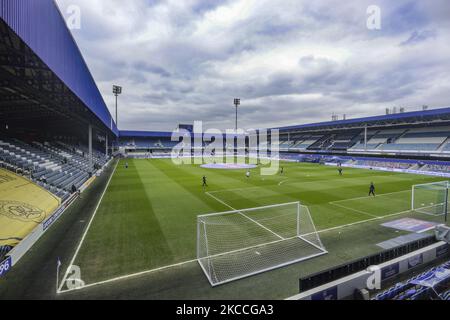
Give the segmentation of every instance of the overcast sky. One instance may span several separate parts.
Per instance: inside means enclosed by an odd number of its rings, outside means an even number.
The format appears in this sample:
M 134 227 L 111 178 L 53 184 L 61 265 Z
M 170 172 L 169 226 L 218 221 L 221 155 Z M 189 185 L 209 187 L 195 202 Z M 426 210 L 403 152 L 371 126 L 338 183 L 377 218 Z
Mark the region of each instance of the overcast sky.
M 119 129 L 148 130 L 173 130 L 178 123 L 191 123 L 195 120 L 202 120 L 207 128 L 234 128 L 233 97 L 242 98 L 239 123 L 242 128 L 271 127 L 331 120 L 332 113 L 347 114 L 348 118 L 384 114 L 387 107 L 405 107 L 407 111 L 419 110 L 421 106 L 440 107 L 450 106 L 450 0 L 395 1 L 355 0 L 351 1 L 323 0 L 236 0 L 225 1 L 175 0 L 168 1 L 150 0 L 57 0 L 61 10 L 67 17 L 67 7 L 75 3 L 81 10 L 81 29 L 72 32 L 110 111 L 114 114 L 114 98 L 110 90 L 113 84 L 123 85 L 124 90 L 120 100 Z M 367 29 L 368 5 L 377 5 L 381 10 L 381 30 Z

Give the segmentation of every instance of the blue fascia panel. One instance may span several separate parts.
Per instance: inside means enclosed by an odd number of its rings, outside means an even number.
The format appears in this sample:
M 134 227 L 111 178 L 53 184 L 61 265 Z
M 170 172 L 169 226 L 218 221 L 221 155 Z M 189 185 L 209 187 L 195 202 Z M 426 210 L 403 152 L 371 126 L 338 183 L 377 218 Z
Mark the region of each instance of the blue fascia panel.
M 78 47 L 67 26 L 65 21 L 54 0 L 0 0 L 0 17 L 34 52 L 55 74 L 101 121 L 107 127 L 117 136 L 118 130 Z

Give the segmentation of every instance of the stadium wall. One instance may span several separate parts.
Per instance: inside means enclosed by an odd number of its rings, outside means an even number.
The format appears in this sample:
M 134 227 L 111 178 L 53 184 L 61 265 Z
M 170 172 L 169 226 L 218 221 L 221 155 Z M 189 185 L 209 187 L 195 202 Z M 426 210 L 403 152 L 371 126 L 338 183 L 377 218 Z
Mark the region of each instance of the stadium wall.
M 379 265 L 380 272 L 379 279 L 382 283 L 388 280 L 438 259 L 449 254 L 449 245 L 445 242 L 438 242 L 427 247 L 418 250 L 385 263 Z M 374 274 L 367 270 L 365 270 L 329 283 L 308 291 L 299 294 L 289 298 L 286 300 L 339 300 L 353 296 L 355 290 L 359 290 L 367 288 L 368 282 Z M 415 262 L 420 261 L 420 263 Z

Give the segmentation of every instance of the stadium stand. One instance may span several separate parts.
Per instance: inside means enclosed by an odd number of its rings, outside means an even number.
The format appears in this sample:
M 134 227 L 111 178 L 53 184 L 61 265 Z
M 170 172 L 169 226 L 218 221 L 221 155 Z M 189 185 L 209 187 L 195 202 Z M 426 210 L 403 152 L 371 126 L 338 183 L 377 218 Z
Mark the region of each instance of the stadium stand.
M 310 144 L 307 148 L 309 150 L 319 150 L 323 151 L 330 150 L 346 150 L 355 144 L 359 140 L 360 136 L 361 130 L 349 130 L 349 131 L 333 133 L 321 136 L 311 136 L 309 141 L 301 142 L 301 146 L 307 146 L 305 145 Z
M 124 154 L 133 154 L 134 157 L 148 157 L 149 153 L 155 156 L 156 154 L 167 155 L 179 142 L 171 140 L 171 132 L 158 132 L 136 131 L 120 131 L 119 150 Z
M 119 149 L 122 154 L 136 158 L 143 158 L 156 157 L 159 155 L 165 157 L 169 155 L 174 147 L 184 143 L 180 137 L 180 141 L 172 141 L 172 132 L 158 132 L 136 131 L 120 131 Z M 216 139 L 205 134 L 200 139 L 196 140 L 193 135 L 190 142 L 191 146 L 191 150 L 193 153 L 202 151 Z M 223 149 L 229 151 L 234 151 L 237 149 L 247 149 L 247 143 L 241 147 L 242 146 L 234 146 L 233 142 L 227 141 L 226 135 L 222 136 L 223 145 Z M 267 142 L 260 142 L 258 147 L 262 148 L 267 147 Z M 281 148 L 289 142 L 286 141 L 281 141 L 278 146 Z
M 311 136 L 306 135 L 300 140 L 295 143 L 294 144 L 290 149 L 295 150 L 300 150 L 298 151 L 309 149 L 309 148 L 314 146 L 318 141 L 322 139 L 323 136 L 315 136 L 311 135 Z
M 147 150 L 166 149 L 170 149 L 174 147 L 178 142 L 171 142 L 170 138 L 166 138 L 162 137 L 163 138 L 150 138 L 130 139 L 120 140 L 120 146 L 128 149 Z
M 3 211 L 0 215 L 0 259 L 9 252 L 13 252 L 24 243 L 27 251 L 35 242 L 21 241 L 30 234 L 37 238 L 35 231 L 39 229 L 43 233 L 43 223 L 51 216 L 46 229 L 60 216 L 65 209 L 91 181 L 90 177 L 101 173 L 113 154 L 112 142 L 118 137 L 119 132 L 75 41 L 54 1 L 24 1 L 2 1 L 0 13 L 0 51 L 2 62 L 0 69 L 0 160 L 0 199 Z M 13 266 L 20 258 L 21 254 L 11 261 Z
M 398 151 L 422 152 L 425 151 L 437 151 L 447 139 L 449 134 L 449 133 L 444 130 L 448 130 L 448 128 L 439 128 L 434 133 L 432 128 L 419 128 L 421 129 L 401 130 L 380 130 L 367 141 L 367 150 Z M 365 150 L 365 144 L 361 142 L 351 148 L 353 150 Z
M 355 134 L 356 133 L 348 132 L 350 133 L 345 133 L 339 134 L 337 135 L 332 138 L 333 140 L 329 148 L 329 149 L 334 150 L 346 150 L 354 145 L 360 138 L 361 134 L 360 132 Z
M 405 155 L 444 156 L 450 154 L 450 108 L 444 108 L 435 110 L 421 111 L 390 115 L 328 122 L 286 127 L 280 128 L 281 144 L 281 150 L 290 152 L 327 153 L 348 154 Z
M 441 172 L 450 173 L 450 165 L 436 164 L 426 164 L 420 169 L 422 170 L 432 172 Z
M 16 139 L 9 140 L 0 140 L 0 159 L 2 166 L 14 171 L 21 170 L 29 175 L 32 181 L 45 188 L 63 200 L 67 199 L 73 190 L 77 190 L 93 175 L 97 168 L 103 167 L 109 159 L 104 155 L 98 152 L 93 153 L 93 164 L 91 165 L 86 157 L 85 148 L 78 146 L 70 146 L 61 142 L 51 143 L 44 143 L 34 142 L 30 145 Z
M 385 143 L 394 139 L 402 131 L 396 130 L 378 130 L 376 131 L 369 131 L 368 134 L 367 146 L 367 150 L 373 150 Z M 353 150 L 365 150 L 364 136 L 363 138 L 362 136 L 360 142 L 351 148 Z
M 364 141 L 364 130 L 348 130 L 330 133 L 323 135 L 302 135 L 293 136 L 292 140 L 286 141 L 281 141 L 280 149 L 284 151 L 303 151 L 307 150 L 318 151 L 364 151 L 381 152 L 385 151 L 418 152 L 446 152 L 450 150 L 449 133 L 450 128 L 446 127 L 439 128 L 396 129 L 384 129 L 367 131 L 367 147 Z
M 450 261 L 430 269 L 406 281 L 398 283 L 384 291 L 376 295 L 372 300 L 427 300 L 431 299 L 436 300 L 450 300 Z
M 428 128 L 409 129 L 403 132 L 400 130 L 396 130 L 388 132 L 382 130 L 371 139 L 368 142 L 367 150 L 375 151 L 379 150 L 382 151 L 396 151 L 420 153 L 435 152 L 441 151 L 448 139 L 450 133 L 448 127 Z M 359 144 L 351 149 L 355 150 L 360 150 L 364 148 L 364 144 Z
M 294 142 L 292 141 L 281 141 L 280 145 L 279 143 L 280 150 L 284 150 L 282 151 L 289 150 L 294 144 Z
M 361 160 L 357 160 L 355 163 L 358 165 L 368 166 L 371 167 L 388 168 L 405 169 L 409 169 L 415 165 L 415 163 L 401 162 L 395 161 L 379 161 Z

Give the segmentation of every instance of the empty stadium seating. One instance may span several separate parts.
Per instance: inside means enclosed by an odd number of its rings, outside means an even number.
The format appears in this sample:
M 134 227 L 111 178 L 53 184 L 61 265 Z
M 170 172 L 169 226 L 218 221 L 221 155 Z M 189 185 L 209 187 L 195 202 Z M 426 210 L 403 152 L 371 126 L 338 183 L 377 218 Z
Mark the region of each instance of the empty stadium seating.
M 296 150 L 305 150 L 314 145 L 319 140 L 324 136 L 321 135 L 305 135 L 299 140 L 294 143 L 291 147 L 291 149 Z
M 353 146 L 354 145 L 363 138 L 363 133 L 359 130 L 353 131 L 355 130 L 351 130 L 343 133 L 334 134 L 330 137 L 329 144 L 327 148 L 327 149 L 332 150 L 346 150 Z
M 419 282 L 435 278 L 436 273 L 442 273 L 442 271 L 448 272 L 450 269 L 450 261 L 439 266 L 426 271 L 404 282 L 398 283 L 386 290 L 376 295 L 372 300 L 424 300 L 433 299 L 450 300 L 450 275 L 446 277 L 442 277 L 440 282 L 436 285 L 434 290 L 429 287 L 417 284 Z
M 413 153 L 450 153 L 450 127 L 442 127 L 430 128 L 407 129 L 392 129 L 370 130 L 367 133 L 367 146 L 364 142 L 365 136 L 364 130 L 348 130 L 341 132 L 325 134 L 292 134 L 288 139 L 285 134 L 280 145 L 280 149 L 284 151 L 340 151 L 361 152 L 365 151 L 374 152 L 390 152 Z
M 405 154 L 409 153 L 413 154 L 422 153 L 428 154 L 435 153 L 450 153 L 450 127 L 427 127 L 423 128 L 373 129 L 367 131 L 367 144 L 365 143 L 366 133 L 364 129 L 356 129 L 336 130 L 329 132 L 281 133 L 278 145 L 280 151 L 303 152 L 327 152 L 340 153 L 344 152 L 353 153 L 391 153 L 395 152 Z M 170 137 L 122 137 L 119 145 L 126 150 L 148 151 L 169 150 L 176 146 L 179 143 L 171 141 Z M 265 148 L 266 144 L 260 143 L 260 147 Z M 208 143 L 204 143 L 202 147 L 206 147 Z M 193 141 L 191 146 L 195 149 Z M 255 149 L 251 145 L 250 149 Z
M 446 153 L 450 153 L 450 142 L 445 145 L 444 146 L 442 150 L 442 152 Z
M 374 150 L 383 145 L 391 143 L 403 134 L 407 130 L 403 129 L 384 129 L 386 130 L 370 131 L 368 133 L 367 150 Z M 361 141 L 350 149 L 352 150 L 361 150 L 365 149 L 364 140 Z
M 424 171 L 435 172 L 439 172 L 450 173 L 450 165 L 438 164 L 427 164 L 420 169 Z
M 280 150 L 285 150 L 291 148 L 294 143 L 293 141 L 282 141 L 279 146 Z
M 91 165 L 87 157 L 87 151 L 84 147 L 67 145 L 61 142 L 47 143 L 34 142 L 30 145 L 16 139 L 4 139 L 0 141 L 0 161 L 3 166 L 14 171 L 21 170 L 27 173 L 32 180 L 39 185 L 49 190 L 64 201 L 69 197 L 74 187 L 78 190 L 92 175 L 96 170 L 96 168 L 101 168 L 108 160 L 103 154 L 97 151 L 93 152 L 93 164 Z
M 129 149 L 144 149 L 148 150 L 153 149 L 153 150 L 164 149 L 170 149 L 177 145 L 180 142 L 173 141 L 169 138 L 158 138 L 148 137 L 150 138 L 128 139 L 124 139 L 120 141 L 120 146 Z
M 367 147 L 367 151 L 378 152 L 390 152 L 413 153 L 441 153 L 450 152 L 450 140 L 449 142 L 450 131 L 449 127 L 428 127 L 424 128 L 408 129 L 381 130 L 370 139 L 368 140 Z M 361 142 L 352 147 L 349 151 L 365 151 L 365 145 Z

